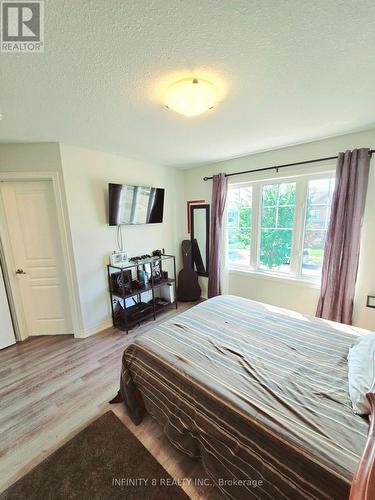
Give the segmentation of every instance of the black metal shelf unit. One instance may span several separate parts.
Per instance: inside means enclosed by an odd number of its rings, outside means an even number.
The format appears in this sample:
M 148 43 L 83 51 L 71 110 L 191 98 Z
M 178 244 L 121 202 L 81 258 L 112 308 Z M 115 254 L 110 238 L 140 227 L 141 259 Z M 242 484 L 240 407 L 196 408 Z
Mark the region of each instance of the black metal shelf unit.
M 163 255 L 133 262 L 121 267 L 109 265 L 107 267 L 109 288 L 111 303 L 113 325 L 122 330 L 128 331 L 143 321 L 151 318 L 155 319 L 158 314 L 173 306 L 177 309 L 176 286 L 176 269 L 175 256 L 163 254 Z

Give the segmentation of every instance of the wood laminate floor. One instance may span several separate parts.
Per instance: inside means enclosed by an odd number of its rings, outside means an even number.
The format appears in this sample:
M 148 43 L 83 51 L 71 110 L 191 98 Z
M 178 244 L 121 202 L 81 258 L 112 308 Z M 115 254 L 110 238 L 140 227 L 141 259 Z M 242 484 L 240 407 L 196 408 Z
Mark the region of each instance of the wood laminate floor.
M 148 449 L 174 479 L 190 479 L 183 482 L 183 489 L 192 498 L 221 498 L 214 488 L 198 485 L 206 476 L 200 463 L 192 460 L 174 448 L 164 435 L 161 428 L 149 415 L 140 426 L 134 426 L 128 417 L 123 404 L 109 406 L 108 402 L 118 391 L 122 352 L 128 344 L 160 322 L 190 307 L 195 304 L 182 304 L 178 311 L 172 310 L 161 315 L 156 322 L 150 321 L 127 335 L 112 328 L 85 339 L 75 339 L 71 336 L 53 336 L 33 337 L 0 352 L 0 492 L 6 488 L 103 413 L 111 409 Z

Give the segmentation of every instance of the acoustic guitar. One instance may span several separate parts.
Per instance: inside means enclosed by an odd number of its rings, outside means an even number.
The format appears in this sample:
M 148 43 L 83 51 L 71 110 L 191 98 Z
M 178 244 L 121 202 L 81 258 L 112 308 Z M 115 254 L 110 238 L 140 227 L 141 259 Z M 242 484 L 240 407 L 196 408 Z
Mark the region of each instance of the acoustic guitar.
M 191 240 L 183 240 L 181 245 L 183 262 L 183 269 L 179 273 L 178 277 L 177 296 L 179 301 L 195 301 L 200 299 L 201 293 L 201 288 L 198 281 L 198 273 L 193 269 L 192 248 Z

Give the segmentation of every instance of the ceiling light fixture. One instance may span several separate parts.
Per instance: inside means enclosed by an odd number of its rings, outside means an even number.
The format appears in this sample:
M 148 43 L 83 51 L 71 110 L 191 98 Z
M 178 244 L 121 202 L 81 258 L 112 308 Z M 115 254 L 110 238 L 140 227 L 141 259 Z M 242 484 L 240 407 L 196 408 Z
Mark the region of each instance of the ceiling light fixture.
M 165 105 L 170 109 L 178 113 L 188 117 L 196 116 L 205 112 L 214 107 L 218 100 L 218 92 L 216 87 L 210 82 L 203 80 L 199 80 L 196 78 L 190 78 L 175 82 L 168 89 L 164 101 Z

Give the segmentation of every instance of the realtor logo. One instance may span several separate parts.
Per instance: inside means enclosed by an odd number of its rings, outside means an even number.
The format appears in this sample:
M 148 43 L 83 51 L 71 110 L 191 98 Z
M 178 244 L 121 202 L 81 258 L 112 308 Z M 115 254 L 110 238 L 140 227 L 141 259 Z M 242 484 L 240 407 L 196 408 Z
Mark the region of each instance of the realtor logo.
M 44 1 L 34 1 L 30 0 L 18 1 L 10 0 L 6 1 L 1 1 L 1 52 L 21 53 L 28 52 L 44 52 Z

